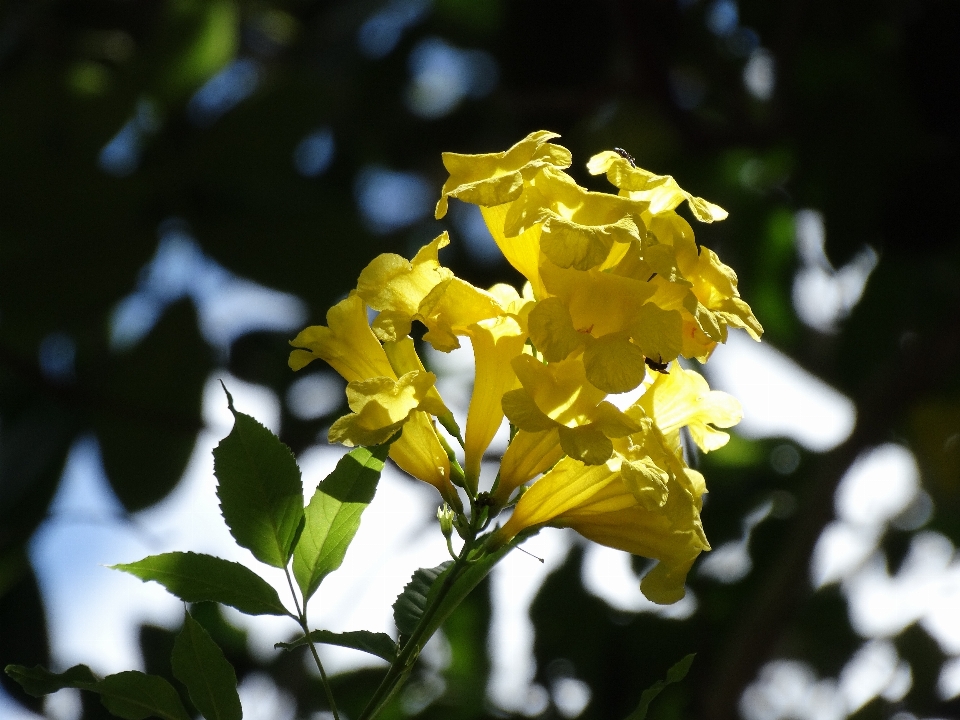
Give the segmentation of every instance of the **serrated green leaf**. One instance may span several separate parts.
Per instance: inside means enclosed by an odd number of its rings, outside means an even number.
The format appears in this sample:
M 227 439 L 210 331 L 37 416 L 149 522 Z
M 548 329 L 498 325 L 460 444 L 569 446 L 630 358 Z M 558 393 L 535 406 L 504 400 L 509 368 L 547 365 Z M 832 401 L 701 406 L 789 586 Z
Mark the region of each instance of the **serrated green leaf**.
M 209 555 L 186 552 L 173 552 L 148 557 L 134 563 L 115 565 L 111 568 L 126 572 L 146 581 L 156 581 L 177 597 L 186 602 L 212 601 L 233 607 L 248 615 L 289 615 L 275 589 L 253 571 L 240 564 Z
M 142 720 L 153 717 L 169 720 L 190 720 L 176 691 L 164 678 L 135 671 L 126 671 L 105 677 L 92 689 L 101 694 L 101 702 L 111 713 L 127 720 Z
M 59 674 L 53 673 L 39 665 L 29 668 L 18 665 L 8 665 L 5 669 L 6 674 L 21 685 L 26 693 L 34 697 L 38 697 L 55 692 L 64 688 L 82 688 L 91 689 L 99 681 L 86 665 L 76 665 Z
M 393 605 L 395 623 L 402 637 L 411 635 L 420 621 L 427 604 L 428 595 L 431 588 L 443 572 L 450 568 L 453 563 L 448 561 L 434 568 L 421 568 L 415 571 L 410 581 L 396 600 Z
M 304 598 L 308 599 L 314 594 L 324 578 L 340 566 L 347 550 L 359 527 L 362 513 L 373 499 L 388 451 L 389 445 L 382 445 L 372 448 L 357 448 L 341 458 L 333 472 L 319 484 L 305 511 L 305 525 L 294 553 L 293 571 Z
M 8 675 L 20 684 L 28 694 L 38 697 L 66 688 L 75 688 L 95 692 L 101 695 L 101 702 L 111 713 L 127 720 L 142 720 L 153 717 L 169 720 L 190 720 L 176 691 L 165 679 L 135 671 L 126 671 L 98 680 L 86 665 L 77 665 L 60 674 L 55 674 L 38 665 L 32 668 L 9 664 L 5 669 Z
M 638 707 L 624 720 L 645 720 L 650 704 L 662 691 L 667 685 L 679 682 L 685 678 L 695 658 L 695 653 L 684 657 L 669 669 L 665 680 L 659 680 L 643 692 Z
M 237 543 L 251 551 L 257 559 L 266 564 L 282 568 L 288 563 L 304 512 L 301 475 L 292 452 L 270 431 L 250 416 L 235 410 L 231 395 L 227 393 L 228 403 L 235 420 L 233 429 L 214 451 L 214 471 L 218 481 L 217 491 L 224 519 Z
M 302 636 L 289 643 L 276 643 L 275 647 L 280 649 L 291 650 L 307 644 L 309 639 L 316 643 L 334 645 L 359 650 L 374 655 L 392 663 L 396 658 L 396 642 L 387 634 L 368 631 L 352 631 L 341 633 L 336 633 L 325 630 L 314 630 L 307 636 Z
M 242 713 L 235 671 L 219 647 L 206 631 L 190 614 L 186 612 L 183 628 L 176 638 L 171 657 L 172 669 L 175 677 L 185 685 L 191 700 L 206 720 L 241 720 Z

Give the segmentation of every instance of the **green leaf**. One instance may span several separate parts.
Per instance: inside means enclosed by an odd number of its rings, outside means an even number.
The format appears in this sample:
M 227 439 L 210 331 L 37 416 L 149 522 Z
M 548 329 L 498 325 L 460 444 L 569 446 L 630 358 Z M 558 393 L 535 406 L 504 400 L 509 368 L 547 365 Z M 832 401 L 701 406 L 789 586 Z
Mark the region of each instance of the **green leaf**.
M 308 599 L 314 594 L 324 578 L 340 566 L 347 550 L 359 527 L 362 513 L 373 499 L 390 445 L 385 444 L 371 448 L 357 448 L 341 458 L 333 472 L 319 484 L 305 511 L 305 524 L 294 554 L 293 571 L 304 598 Z
M 402 636 L 410 636 L 417 626 L 427 605 L 428 594 L 431 588 L 440 576 L 453 565 L 452 561 L 448 561 L 436 567 L 428 569 L 422 568 L 415 571 L 410 581 L 396 600 L 393 605 L 395 623 Z
M 460 604 L 490 572 L 499 561 L 517 545 L 538 532 L 534 530 L 521 533 L 511 542 L 492 553 L 484 555 L 469 564 L 452 583 L 443 599 L 437 606 L 425 628 L 422 638 L 429 639 Z M 424 605 L 428 604 L 439 589 L 440 583 L 435 581 L 430 588 Z M 394 604 L 395 620 L 397 615 L 397 603 Z M 445 568 L 448 562 L 436 569 Z
M 53 673 L 38 665 L 32 668 L 9 664 L 5 669 L 8 675 L 20 684 L 28 694 L 38 697 L 66 688 L 76 688 L 99 693 L 103 704 L 111 713 L 127 720 L 143 720 L 154 716 L 166 720 L 190 720 L 175 689 L 165 679 L 135 671 L 121 672 L 98 681 L 86 665 L 77 665 L 60 674 Z
M 8 665 L 5 669 L 6 674 L 22 686 L 25 692 L 34 697 L 38 697 L 55 692 L 64 688 L 80 688 L 91 689 L 98 681 L 88 667 L 84 665 L 75 665 L 62 673 L 56 674 L 39 665 L 32 668 L 16 665 Z
M 156 581 L 177 597 L 186 602 L 212 601 L 233 607 L 248 615 L 290 615 L 282 603 L 275 589 L 253 571 L 240 564 L 209 555 L 186 552 L 172 552 L 148 557 L 135 563 L 115 565 L 111 567 L 126 572 L 146 581 Z
M 165 720 L 190 720 L 176 691 L 164 678 L 135 671 L 126 671 L 105 677 L 93 690 L 101 694 L 101 702 L 111 713 L 127 720 L 142 720 L 146 718 L 155 717 Z
M 659 680 L 643 692 L 638 707 L 624 720 L 645 720 L 650 704 L 662 691 L 667 685 L 679 682 L 685 678 L 695 658 L 695 653 L 686 656 L 669 669 L 665 680 Z
M 340 646 L 362 651 L 374 655 L 392 663 L 396 658 L 396 642 L 387 634 L 368 631 L 353 631 L 341 633 L 336 633 L 325 630 L 314 630 L 307 636 L 302 636 L 289 643 L 276 643 L 275 647 L 280 649 L 291 650 L 307 644 L 309 640 L 318 643 Z
M 275 435 L 253 418 L 234 409 L 232 396 L 227 392 L 228 404 L 235 419 L 233 430 L 214 450 L 214 469 L 218 482 L 217 491 L 224 519 L 237 543 L 251 551 L 259 561 L 282 569 L 288 563 L 304 512 L 300 471 L 292 453 Z
M 237 688 L 237 679 L 234 669 L 226 659 L 222 651 L 206 631 L 190 614 L 186 612 L 183 628 L 176 638 L 171 657 L 172 669 L 175 677 L 185 685 L 191 700 L 206 720 L 240 720 L 243 716 Z

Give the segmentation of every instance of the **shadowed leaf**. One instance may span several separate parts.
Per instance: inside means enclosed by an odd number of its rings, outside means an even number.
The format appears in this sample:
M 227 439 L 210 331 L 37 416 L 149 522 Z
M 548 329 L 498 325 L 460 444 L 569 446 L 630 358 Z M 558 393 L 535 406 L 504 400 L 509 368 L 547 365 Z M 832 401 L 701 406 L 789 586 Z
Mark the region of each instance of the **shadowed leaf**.
M 237 543 L 251 551 L 258 560 L 274 567 L 285 567 L 288 562 L 304 516 L 302 486 L 299 469 L 291 452 L 274 434 L 250 416 L 235 410 L 231 395 L 227 393 L 229 407 L 235 418 L 233 430 L 214 450 L 214 468 L 218 483 L 217 491 L 224 519 Z
M 307 644 L 308 638 L 314 642 L 345 647 L 369 653 L 390 662 L 394 661 L 396 657 L 396 643 L 388 634 L 365 631 L 353 631 L 341 633 L 336 633 L 325 630 L 314 630 L 307 636 L 303 636 L 289 643 L 276 643 L 274 647 L 286 650 L 291 650 Z
M 643 692 L 638 707 L 624 720 L 645 720 L 650 704 L 662 691 L 668 685 L 679 682 L 685 678 L 695 658 L 695 654 L 689 654 L 676 663 L 668 670 L 666 679 L 658 681 Z
M 242 565 L 209 555 L 185 552 L 172 552 L 148 557 L 134 563 L 115 565 L 111 568 L 126 572 L 146 581 L 157 581 L 170 592 L 186 602 L 212 601 L 233 607 L 249 615 L 288 615 L 275 589 L 255 573 Z
M 434 568 L 421 568 L 415 571 L 410 581 L 396 600 L 393 605 L 395 623 L 402 636 L 408 636 L 412 634 L 424 613 L 431 588 L 443 572 L 453 564 L 450 560 Z
M 205 629 L 186 612 L 182 630 L 177 636 L 171 657 L 173 673 L 187 688 L 191 701 L 207 720 L 240 720 L 242 713 L 235 671 L 219 647 Z

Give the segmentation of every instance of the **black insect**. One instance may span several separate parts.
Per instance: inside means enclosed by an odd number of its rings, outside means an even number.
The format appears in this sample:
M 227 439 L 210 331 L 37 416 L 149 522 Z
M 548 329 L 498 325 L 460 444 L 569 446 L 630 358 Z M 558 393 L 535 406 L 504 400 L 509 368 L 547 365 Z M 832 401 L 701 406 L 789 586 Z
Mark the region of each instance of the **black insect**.
M 489 492 L 480 492 L 477 496 L 475 501 L 475 505 L 479 508 L 486 507 L 490 507 L 494 505 L 494 501 Z
M 637 167 L 636 162 L 632 155 L 622 148 L 616 147 L 612 150 L 630 163 L 631 167 L 635 168 Z
M 662 374 L 669 374 L 668 368 L 668 363 L 662 362 L 662 358 L 658 354 L 658 360 L 654 361 L 651 357 L 645 357 L 645 363 L 650 369 Z

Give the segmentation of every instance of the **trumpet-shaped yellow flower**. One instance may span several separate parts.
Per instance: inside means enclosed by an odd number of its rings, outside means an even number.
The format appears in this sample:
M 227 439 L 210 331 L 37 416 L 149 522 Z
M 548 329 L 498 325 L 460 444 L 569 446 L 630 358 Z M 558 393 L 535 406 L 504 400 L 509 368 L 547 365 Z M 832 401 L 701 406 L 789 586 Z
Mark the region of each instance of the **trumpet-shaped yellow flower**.
M 604 151 L 592 157 L 587 164 L 588 171 L 593 175 L 606 174 L 609 181 L 620 190 L 622 194 L 630 199 L 647 203 L 649 215 L 656 215 L 673 210 L 685 200 L 696 218 L 703 222 L 712 222 L 725 219 L 728 213 L 718 206 L 683 190 L 671 176 L 660 176 L 637 167 L 624 157 L 613 151 Z
M 290 354 L 289 365 L 294 370 L 300 370 L 315 359 L 323 359 L 349 382 L 365 380 L 376 377 L 389 377 L 396 380 L 396 376 L 382 347 L 370 328 L 364 302 L 358 294 L 352 292 L 348 297 L 335 305 L 327 313 L 327 326 L 311 326 L 300 332 L 290 344 L 295 348 Z
M 571 156 L 569 150 L 547 141 L 560 136 L 555 133 L 537 130 L 504 152 L 474 155 L 443 153 L 443 163 L 450 176 L 443 186 L 441 198 L 437 205 L 435 215 L 438 220 L 446 214 L 449 197 L 455 197 L 464 201 L 486 207 L 500 205 L 516 199 L 522 192 L 525 179 L 532 177 L 543 167 L 549 165 L 564 168 L 571 166 Z
M 395 341 L 408 335 L 411 329 L 411 322 L 417 315 L 422 301 L 439 284 L 453 278 L 453 273 L 439 264 L 438 251 L 449 244 L 448 234 L 444 232 L 420 250 L 411 262 L 396 254 L 382 254 L 376 258 L 362 271 L 358 281 L 357 292 L 371 308 L 380 312 L 373 324 L 374 333 L 383 341 Z
M 526 331 L 514 316 L 503 315 L 496 318 L 486 319 L 468 326 L 467 331 L 471 339 L 475 362 L 475 380 L 468 413 L 465 447 L 465 478 L 468 489 L 476 492 L 483 455 L 503 421 L 502 397 L 519 384 L 511 361 L 522 353 L 527 336 Z
M 667 374 L 658 374 L 654 380 L 635 404 L 644 411 L 645 415 L 655 420 L 660 430 L 671 442 L 674 448 L 679 448 L 679 432 L 682 427 L 687 427 L 693 440 L 703 452 L 710 452 L 723 446 L 729 441 L 729 435 L 715 428 L 730 428 L 742 420 L 742 409 L 740 403 L 729 394 L 719 391 L 711 390 L 706 380 L 697 372 L 684 369 L 675 363 Z
M 536 482 L 520 499 L 511 517 L 490 539 L 493 546 L 507 542 L 523 530 L 544 525 L 573 528 L 583 536 L 605 545 L 659 560 L 659 565 L 642 580 L 641 589 L 648 598 L 657 603 L 668 604 L 683 598 L 686 574 L 699 553 L 709 548 L 699 519 L 700 499 L 667 474 L 663 481 L 664 489 L 656 493 L 656 500 L 640 500 L 623 479 L 624 460 L 617 456 L 600 465 L 591 466 L 566 457 Z
M 589 383 L 586 377 L 583 364 L 578 357 L 556 363 L 544 364 L 528 355 L 520 355 L 513 360 L 512 365 L 523 387 L 504 394 L 502 402 L 504 412 L 511 422 L 520 429 L 532 433 L 556 430 L 560 444 L 566 454 L 591 465 L 603 464 L 613 452 L 611 438 L 622 437 L 639 429 L 635 422 L 609 402 L 605 401 L 606 394 Z
M 397 432 L 414 410 L 422 409 L 441 415 L 447 410 L 441 402 L 438 406 L 429 393 L 437 377 L 431 373 L 416 370 L 402 375 L 397 381 L 387 377 L 380 377 L 348 383 L 346 390 L 348 404 L 354 412 L 340 418 L 331 426 L 328 436 L 330 441 L 340 443 L 349 447 L 378 445 L 385 442 Z
M 623 255 L 631 242 L 640 240 L 646 230 L 640 216 L 644 207 L 627 199 L 605 193 L 590 192 L 576 184 L 569 176 L 554 167 L 546 166 L 526 184 L 522 193 L 511 205 L 504 219 L 503 233 L 507 237 L 518 236 L 537 224 L 541 225 L 540 249 L 549 261 L 562 268 L 590 269 L 605 264 L 613 253 L 615 260 Z
M 350 445 L 375 445 L 386 441 L 402 428 L 402 436 L 391 444 L 389 456 L 411 475 L 434 485 L 451 505 L 459 506 L 456 491 L 451 482 L 449 461 L 426 412 L 443 417 L 452 416 L 434 387 L 435 376 L 425 371 L 408 338 L 387 345 L 400 372 L 395 369 L 391 359 L 370 328 L 364 302 L 355 291 L 327 312 L 328 326 L 307 327 L 291 343 L 295 348 L 290 354 L 289 365 L 296 371 L 318 358 L 325 360 L 348 381 L 347 394 L 349 405 L 354 412 L 336 421 L 330 430 L 329 440 Z

